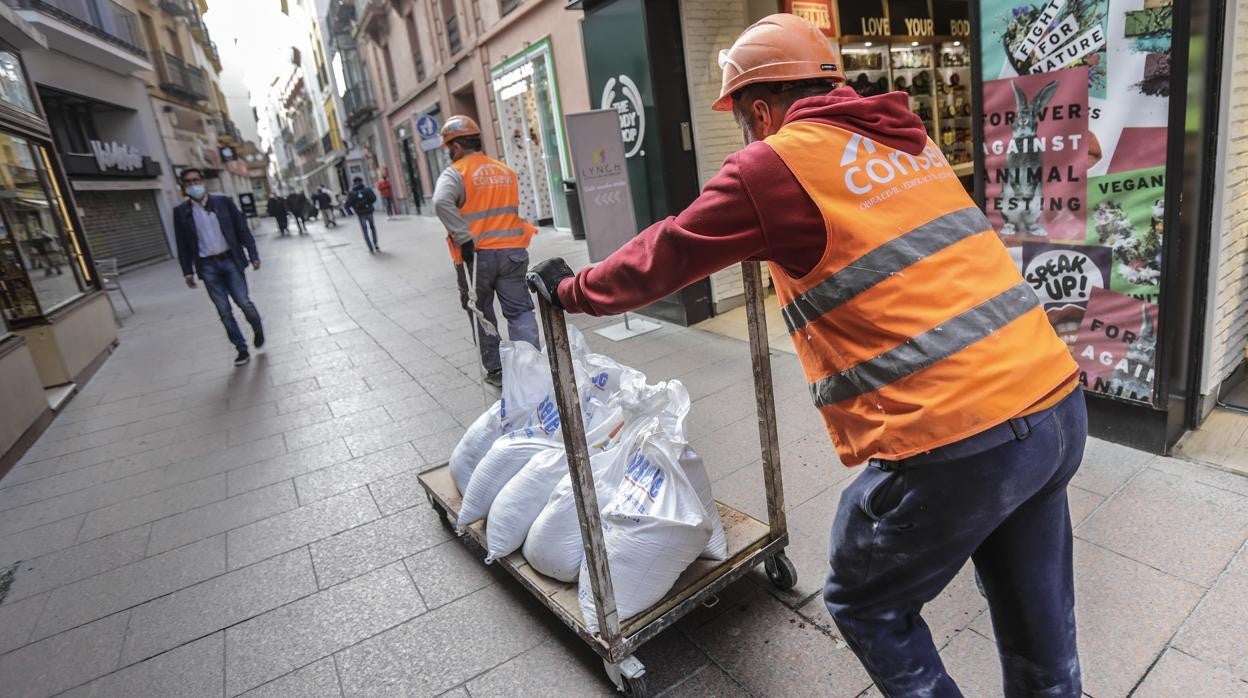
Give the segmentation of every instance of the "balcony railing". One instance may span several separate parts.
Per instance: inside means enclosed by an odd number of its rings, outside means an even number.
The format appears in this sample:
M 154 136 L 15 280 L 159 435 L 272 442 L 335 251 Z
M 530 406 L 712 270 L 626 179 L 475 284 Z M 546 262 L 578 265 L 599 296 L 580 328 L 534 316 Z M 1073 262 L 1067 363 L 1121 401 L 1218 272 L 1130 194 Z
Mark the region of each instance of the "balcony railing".
M 142 46 L 135 14 L 111 0 L 5 0 L 9 5 L 23 9 L 33 9 L 66 22 L 103 40 L 144 58 L 149 56 Z
M 344 109 L 346 113 L 348 127 L 354 130 L 369 120 L 377 111 L 376 103 L 372 95 L 367 82 L 360 82 L 348 88 L 345 92 L 343 97 Z
M 181 97 L 196 101 L 206 101 L 208 97 L 207 81 L 203 69 L 187 64 L 173 54 L 165 53 L 164 57 L 160 88 L 166 92 Z
M 302 155 L 306 153 L 317 145 L 317 140 L 307 134 L 303 134 L 296 139 L 294 143 L 295 150 Z
M 186 16 L 190 11 L 189 3 L 185 0 L 160 0 L 158 4 L 161 10 L 172 16 Z

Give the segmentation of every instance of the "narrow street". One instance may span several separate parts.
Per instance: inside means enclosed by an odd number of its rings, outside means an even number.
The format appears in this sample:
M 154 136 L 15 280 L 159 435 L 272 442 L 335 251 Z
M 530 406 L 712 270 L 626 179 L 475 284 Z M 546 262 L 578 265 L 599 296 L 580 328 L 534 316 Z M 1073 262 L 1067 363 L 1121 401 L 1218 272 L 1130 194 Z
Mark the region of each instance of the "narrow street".
M 123 277 L 136 314 L 125 319 L 116 351 L 0 485 L 0 667 L 5 695 L 231 696 L 238 695 L 610 695 L 613 691 L 593 653 L 438 523 L 415 480 L 418 471 L 444 462 L 459 436 L 483 408 L 474 351 L 437 224 L 414 216 L 381 223 L 381 254 L 369 256 L 352 219 L 331 230 L 316 222 L 307 237 L 278 238 L 268 218 L 258 233 L 264 268 L 249 275 L 269 344 L 238 370 L 205 292 L 185 289 L 174 262 L 164 262 Z M 1069 495 L 1075 519 L 1079 630 L 1086 692 L 1092 696 L 1248 695 L 1243 639 L 1248 601 L 1248 479 L 1094 440 Z M 641 650 L 651 687 L 671 695 L 872 695 L 871 682 L 830 624 L 819 597 L 830 523 L 840 491 L 853 474 L 838 465 L 807 399 L 795 357 L 774 354 L 788 513 L 800 583 L 793 593 L 775 594 L 760 575 L 737 584 L 712 608 L 702 609 Z M 651 380 L 681 378 L 694 398 L 690 433 L 711 470 L 717 498 L 760 516 L 765 514 L 746 344 L 697 330 L 669 327 L 617 344 L 588 332 L 592 347 L 645 371 Z M 998 696 L 1000 675 L 985 603 L 967 570 L 925 612 L 949 669 L 969 696 Z M 583 264 L 584 244 L 545 229 L 533 245 L 534 259 L 560 254 Z

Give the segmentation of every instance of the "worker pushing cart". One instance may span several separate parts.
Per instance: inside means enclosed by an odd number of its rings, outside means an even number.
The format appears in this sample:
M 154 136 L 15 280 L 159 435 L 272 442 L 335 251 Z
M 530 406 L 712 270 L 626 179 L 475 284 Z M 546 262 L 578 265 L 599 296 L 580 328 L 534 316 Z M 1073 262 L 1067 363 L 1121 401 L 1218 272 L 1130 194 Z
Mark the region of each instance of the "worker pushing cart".
M 1081 682 L 1075 631 L 1071 527 L 1065 487 L 1080 465 L 1086 436 L 1086 412 L 1074 362 L 1009 255 L 900 92 L 862 98 L 847 86 L 830 43 L 814 26 L 792 15 L 780 13 L 753 24 L 720 57 L 724 87 L 712 109 L 733 112 L 745 142 L 685 212 L 654 224 L 596 267 L 575 273 L 558 257 L 536 265 L 529 278 L 546 302 L 574 313 L 617 314 L 650 304 L 718 270 L 745 260 L 766 260 L 813 399 L 844 466 L 868 465 L 843 494 L 834 521 L 825 603 L 838 628 L 880 689 L 888 696 L 960 696 L 945 670 L 921 613 L 971 558 L 988 599 L 1008 696 L 1080 696 Z

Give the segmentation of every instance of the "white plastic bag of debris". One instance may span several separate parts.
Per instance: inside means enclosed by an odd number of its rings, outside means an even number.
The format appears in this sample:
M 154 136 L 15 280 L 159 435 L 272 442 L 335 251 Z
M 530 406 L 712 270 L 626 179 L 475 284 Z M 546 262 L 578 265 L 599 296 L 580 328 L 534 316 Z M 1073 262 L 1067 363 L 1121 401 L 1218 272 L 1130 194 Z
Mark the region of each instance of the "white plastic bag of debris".
M 726 560 L 728 556 L 728 546 L 721 516 L 713 497 L 710 480 L 702 457 L 691 448 L 687 446 L 681 454 L 679 462 L 686 476 L 694 488 L 705 510 L 711 533 L 708 543 L 700 557 L 718 561 Z
M 504 434 L 525 425 L 541 401 L 552 393 L 552 382 L 546 356 L 528 343 L 507 341 L 499 344 L 504 383 L 502 399 L 496 402 L 470 425 L 452 452 L 450 462 L 452 477 L 460 492 L 465 492 L 473 471 L 498 439 Z
M 512 477 L 495 497 L 487 518 L 487 563 L 506 556 L 522 546 L 533 524 L 546 505 L 559 481 L 569 475 L 565 448 L 560 447 L 539 451 Z M 591 456 L 606 450 L 623 426 L 624 421 L 623 412 L 619 407 L 609 408 L 595 404 L 594 414 L 606 413 L 586 435 L 588 451 Z
M 583 547 L 570 474 L 566 470 L 530 528 L 523 546 L 524 557 L 535 570 L 554 579 L 569 582 L 577 579 L 583 556 Z M 668 384 L 646 385 L 643 374 L 630 370 L 625 372 L 624 383 L 612 403 L 623 411 L 624 425 L 604 451 L 591 456 L 590 462 L 599 509 L 603 508 L 613 495 L 622 477 L 624 465 L 616 463 L 623 445 L 631 442 L 634 435 L 673 406 Z M 684 409 L 688 407 L 686 397 Z
M 667 432 L 661 418 L 641 431 L 616 459 L 615 468 L 623 467 L 614 494 L 601 510 L 604 541 L 619 618 L 623 621 L 644 611 L 662 599 L 689 565 L 703 553 L 711 536 L 711 530 L 703 503 L 679 461 L 685 446 L 682 438 Z M 583 563 L 579 573 L 578 597 L 582 615 L 589 630 L 596 633 L 598 625 L 588 567 Z

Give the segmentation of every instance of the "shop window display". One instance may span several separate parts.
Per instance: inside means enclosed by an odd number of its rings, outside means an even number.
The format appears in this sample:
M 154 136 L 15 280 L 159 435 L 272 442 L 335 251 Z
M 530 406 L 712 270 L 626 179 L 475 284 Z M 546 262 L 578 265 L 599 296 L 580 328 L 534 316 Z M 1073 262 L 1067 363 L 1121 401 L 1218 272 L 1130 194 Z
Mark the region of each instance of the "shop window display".
M 992 0 L 982 2 L 980 35 L 983 76 L 985 194 L 984 207 L 1080 365 L 1082 382 L 1089 391 L 1128 401 L 1154 402 L 1158 305 L 1162 290 L 1169 76 L 1172 11 L 1170 0 L 1076 0 L 1060 1 Z
M 53 182 L 48 177 L 48 165 L 44 148 L 7 133 L 0 133 L 0 220 L 4 226 L 0 241 L 0 297 L 6 319 L 11 322 L 35 318 L 76 297 L 84 290 L 79 267 L 81 258 L 65 231 L 63 202 Z

